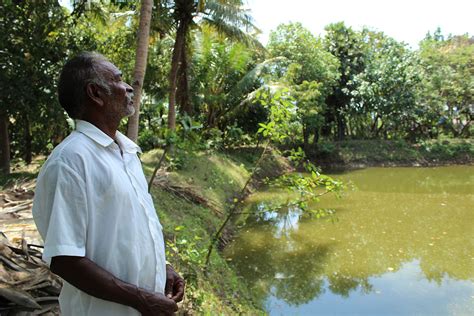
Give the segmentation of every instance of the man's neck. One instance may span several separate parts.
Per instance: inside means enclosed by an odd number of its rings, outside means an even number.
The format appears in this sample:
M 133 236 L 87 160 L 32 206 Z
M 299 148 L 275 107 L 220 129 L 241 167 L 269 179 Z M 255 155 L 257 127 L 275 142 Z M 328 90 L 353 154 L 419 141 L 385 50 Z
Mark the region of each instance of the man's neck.
M 113 122 L 113 120 L 108 120 L 107 118 L 103 117 L 97 118 L 99 117 L 93 117 L 85 115 L 81 120 L 87 121 L 95 126 L 107 135 L 113 139 L 115 139 L 116 133 L 117 130 L 120 122 Z

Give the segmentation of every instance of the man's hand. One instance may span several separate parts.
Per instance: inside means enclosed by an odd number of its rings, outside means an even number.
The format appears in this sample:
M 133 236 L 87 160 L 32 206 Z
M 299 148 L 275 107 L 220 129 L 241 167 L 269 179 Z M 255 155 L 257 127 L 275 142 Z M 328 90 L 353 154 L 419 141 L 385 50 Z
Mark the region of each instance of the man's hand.
M 176 273 L 171 265 L 167 264 L 166 267 L 166 280 L 165 291 L 166 297 L 176 302 L 182 301 L 184 294 L 185 282 L 183 278 L 177 273 Z
M 138 293 L 140 303 L 137 309 L 143 316 L 171 315 L 173 315 L 178 309 L 177 303 L 164 295 L 160 293 L 153 293 L 142 291 Z

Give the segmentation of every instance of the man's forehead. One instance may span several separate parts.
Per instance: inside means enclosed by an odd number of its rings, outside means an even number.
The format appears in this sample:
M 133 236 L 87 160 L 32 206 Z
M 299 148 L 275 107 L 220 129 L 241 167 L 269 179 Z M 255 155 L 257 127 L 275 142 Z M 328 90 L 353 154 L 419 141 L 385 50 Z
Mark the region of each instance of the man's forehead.
M 110 73 L 113 76 L 121 75 L 122 73 L 113 63 L 104 60 L 99 62 L 100 64 L 100 68 L 102 68 L 106 73 Z

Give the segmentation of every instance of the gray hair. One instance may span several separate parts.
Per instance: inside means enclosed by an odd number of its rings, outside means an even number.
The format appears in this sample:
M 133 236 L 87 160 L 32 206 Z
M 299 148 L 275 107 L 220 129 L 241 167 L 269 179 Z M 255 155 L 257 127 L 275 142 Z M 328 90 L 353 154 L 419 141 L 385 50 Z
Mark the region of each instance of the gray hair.
M 108 95 L 112 94 L 110 85 L 100 70 L 100 63 L 105 61 L 108 62 L 107 58 L 100 54 L 95 52 L 83 52 L 68 61 L 64 66 L 59 77 L 58 88 L 58 101 L 71 118 L 76 119 L 80 119 L 84 113 L 87 97 L 86 88 L 88 84 L 93 83 L 104 89 Z

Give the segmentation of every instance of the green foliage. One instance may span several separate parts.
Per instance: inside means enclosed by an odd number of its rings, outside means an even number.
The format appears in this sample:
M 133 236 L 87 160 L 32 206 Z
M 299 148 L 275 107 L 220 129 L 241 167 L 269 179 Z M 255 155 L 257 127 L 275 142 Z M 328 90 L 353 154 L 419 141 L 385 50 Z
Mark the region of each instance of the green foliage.
M 434 37 L 429 36 L 421 42 L 419 54 L 423 71 L 423 85 L 421 94 L 426 108 L 432 115 L 429 125 L 437 127 L 447 135 L 469 137 L 471 132 L 471 125 L 474 118 L 474 112 L 472 108 L 474 101 L 474 40 L 466 35 L 451 37 L 445 40 L 439 30 Z
M 288 123 L 286 136 L 278 142 L 287 147 L 303 146 L 307 153 L 316 150 L 319 141 L 348 137 L 358 139 L 405 139 L 413 142 L 443 136 L 468 138 L 472 133 L 474 72 L 473 67 L 474 43 L 468 35 L 444 37 L 440 30 L 424 39 L 416 52 L 382 33 L 368 30 L 356 31 L 342 23 L 328 24 L 324 38 L 317 37 L 298 23 L 282 24 L 271 33 L 266 55 L 251 38 L 238 30 L 239 25 L 253 26 L 250 16 L 238 7 L 241 2 L 229 3 L 204 1 L 199 4 L 189 2 L 202 18 L 198 29 L 193 27 L 186 40 L 187 54 L 192 57 L 182 75 L 188 79 L 190 103 L 194 110 L 193 120 L 203 128 L 192 133 L 200 136 L 189 142 L 201 142 L 199 148 L 231 148 L 258 142 L 254 134 L 269 117 L 269 107 L 254 101 L 262 90 L 286 88 L 294 113 Z M 77 2 L 73 13 L 53 2 L 35 6 L 29 2 L 10 2 L 0 5 L 2 27 L 10 30 L 0 35 L 4 47 L 0 58 L 3 68 L 0 79 L 5 91 L 1 98 L 1 112 L 8 115 L 12 154 L 13 158 L 22 157 L 29 161 L 34 154 L 48 152 L 63 139 L 70 129 L 64 120 L 65 116 L 56 99 L 56 81 L 61 66 L 68 57 L 82 50 L 96 50 L 107 56 L 123 71 L 125 80 L 130 82 L 134 61 L 135 34 L 138 22 L 135 2 L 118 2 L 88 4 Z M 166 125 L 171 57 L 174 44 L 174 2 L 159 2 L 153 16 L 148 67 L 145 80 L 139 142 L 145 150 L 163 146 L 166 138 L 162 129 Z M 181 108 L 177 117 L 185 112 Z
M 177 170 L 183 167 L 195 153 L 196 150 L 202 147 L 202 143 L 198 131 L 203 127 L 194 121 L 188 116 L 184 116 L 175 130 L 171 130 L 167 128 L 164 128 L 160 130 L 163 136 L 165 146 L 173 146 L 173 154 L 166 156 L 168 163 L 168 168 L 171 170 Z
M 339 74 L 337 73 L 338 63 L 334 56 L 325 51 L 321 42 L 299 23 L 291 23 L 289 24 L 280 24 L 275 31 L 271 32 L 267 48 L 271 57 L 276 57 L 281 56 L 287 58 L 287 63 L 282 65 L 288 70 L 292 63 L 299 66 L 294 68 L 291 75 L 291 83 L 300 84 L 304 81 L 316 81 L 322 83 L 326 90 L 330 89 L 337 79 Z
M 223 37 L 212 28 L 203 26 L 200 33 L 197 37 L 196 52 L 194 59 L 195 66 L 193 70 L 195 76 L 193 81 L 193 85 L 191 90 L 195 96 L 193 100 L 196 105 L 198 111 L 202 116 L 206 126 L 210 128 L 218 127 L 222 130 L 226 122 L 224 115 L 234 108 L 241 102 L 244 95 L 242 94 L 237 95 L 233 93 L 234 86 L 242 79 L 252 66 L 253 58 L 253 53 L 250 49 L 239 43 L 234 43 Z
M 422 142 L 419 146 L 419 149 L 422 155 L 426 160 L 437 161 L 451 161 L 455 162 L 458 161 L 462 163 L 471 162 L 474 160 L 474 140 L 456 139 L 447 139 L 445 140 L 431 140 Z
M 315 134 L 314 142 L 317 142 L 320 130 L 323 124 L 327 109 L 325 102 L 326 97 L 331 93 L 340 75 L 338 71 L 339 64 L 336 58 L 324 49 L 323 44 L 298 22 L 293 24 L 279 25 L 276 30 L 271 33 L 268 48 L 270 56 L 281 56 L 286 58 L 286 62 L 282 63 L 282 67 L 276 71 L 281 77 L 279 81 L 289 88 L 294 99 L 297 109 L 300 128 L 299 134 L 303 136 L 305 150 L 308 146 L 309 133 Z
M 102 4 L 89 11 L 82 7 L 72 14 L 55 2 L 48 2 L 38 5 L 28 1 L 8 2 L 0 5 L 1 28 L 10 31 L 0 33 L 0 40 L 3 44 L 0 59 L 3 68 L 0 77 L 0 84 L 6 89 L 0 98 L 1 112 L 6 112 L 10 122 L 9 131 L 13 158 L 21 157 L 29 163 L 34 154 L 47 153 L 65 137 L 69 130 L 64 112 L 57 101 L 56 91 L 57 80 L 61 67 L 67 58 L 82 50 L 95 50 L 104 54 L 122 69 L 126 81 L 130 78 L 133 65 L 134 47 L 133 14 L 121 14 L 118 7 Z
M 138 143 L 142 151 L 148 151 L 160 147 L 160 145 L 163 145 L 163 139 L 159 137 L 156 133 L 149 129 L 143 129 L 140 133 L 138 139 Z
M 189 267 L 194 270 L 194 273 L 197 274 L 197 270 L 204 263 L 205 253 L 205 248 L 199 242 L 203 239 L 199 236 L 195 236 L 190 240 L 185 238 L 181 238 L 175 241 L 176 242 L 167 241 L 167 256 L 168 260 L 175 261 L 180 261 L 180 263 Z M 184 225 L 175 227 L 175 231 L 179 231 L 184 229 Z
M 281 89 L 273 92 L 269 89 L 258 91 L 254 102 L 257 102 L 267 109 L 268 113 L 268 119 L 267 123 L 259 123 L 260 127 L 257 132 L 270 141 L 277 143 L 280 143 L 287 138 L 290 130 L 289 124 L 295 117 L 295 112 L 296 110 L 292 99 L 287 89 Z
M 297 113 L 302 126 L 303 140 L 305 149 L 307 149 L 309 140 L 308 141 L 310 130 L 315 134 L 313 142 L 317 143 L 320 131 L 324 124 L 324 116 L 327 110 L 325 102 L 325 96 L 321 91 L 322 84 L 315 81 L 307 82 L 309 81 L 303 81 L 303 83 L 299 85 L 294 85 L 292 88 L 292 94 L 297 102 Z
M 56 99 L 56 78 L 59 71 L 59 67 L 65 59 L 68 45 L 69 23 L 67 14 L 58 4 L 52 3 L 41 5 L 36 5 L 29 2 L 7 2 L 0 5 L 0 26 L 3 31 L 0 35 L 2 46 L 0 57 L 0 63 L 2 67 L 0 74 L 0 84 L 4 90 L 0 98 L 0 111 L 8 115 L 10 123 L 10 130 L 11 148 L 13 157 L 22 157 L 31 163 L 33 153 L 47 152 L 46 147 L 51 142 L 54 146 L 63 138 L 67 130 L 63 112 Z
M 346 131 L 347 112 L 351 98 L 351 92 L 356 88 L 351 83 L 354 77 L 358 74 L 363 71 L 365 64 L 364 53 L 365 55 L 365 46 L 360 32 L 356 32 L 350 27 L 346 27 L 343 22 L 326 25 L 326 35 L 324 39 L 324 44 L 326 48 L 339 62 L 339 70 L 340 76 L 336 85 L 333 91 L 327 98 L 328 111 L 326 112 L 324 134 L 329 136 L 334 128 L 335 139 L 341 140 L 345 137 Z
M 134 14 L 134 11 L 127 7 L 122 7 L 111 4 L 100 3 L 96 3 L 88 9 L 86 7 L 82 12 L 74 11 L 68 16 L 71 23 L 71 27 L 69 36 L 71 53 L 73 55 L 81 51 L 96 51 L 102 54 L 108 58 L 122 71 L 125 82 L 132 82 L 132 75 L 135 60 L 136 30 L 138 27 L 138 16 Z
M 332 212 L 325 212 L 322 210 L 308 209 L 308 203 L 313 202 L 317 202 L 320 196 L 329 193 L 334 193 L 339 194 L 345 186 L 339 181 L 335 180 L 328 176 L 321 174 L 319 169 L 316 166 L 306 159 L 306 155 L 301 148 L 289 150 L 287 154 L 288 158 L 297 168 L 302 166 L 307 174 L 296 173 L 286 174 L 268 184 L 287 189 L 298 193 L 295 198 L 287 201 L 283 204 L 271 206 L 273 210 L 280 209 L 283 207 L 288 208 L 296 207 L 303 212 L 311 216 L 321 217 Z M 288 137 L 289 129 L 289 123 L 295 115 L 295 106 L 285 90 L 277 91 L 274 94 L 267 90 L 260 93 L 257 99 L 260 103 L 267 107 L 269 111 L 269 119 L 267 123 L 260 123 L 260 128 L 258 131 L 263 137 L 269 141 L 277 144 L 284 140 Z M 319 188 L 323 188 L 323 192 L 318 191 Z M 260 211 L 269 211 L 265 208 Z
M 169 87 L 169 82 L 168 78 L 171 65 L 171 56 L 172 48 L 174 43 L 172 38 L 168 36 L 161 38 L 156 34 L 157 30 L 155 30 L 150 40 L 150 45 L 148 53 L 148 62 L 143 85 L 147 96 L 152 101 L 145 104 L 155 108 L 159 108 L 162 114 L 156 113 L 152 113 L 152 118 L 161 117 L 164 113 L 165 103 L 167 102 Z M 148 107 L 141 107 L 140 117 L 146 113 Z
M 350 92 L 352 97 L 347 113 L 352 119 L 351 123 L 356 134 L 369 138 L 375 138 L 381 135 L 389 135 L 393 137 L 408 137 L 415 139 L 416 125 L 422 118 L 417 114 L 418 90 L 418 85 L 420 81 L 420 69 L 414 54 L 401 44 L 383 34 L 365 30 L 365 36 L 367 43 L 367 51 L 365 55 L 365 65 L 364 70 L 353 77 L 351 83 L 356 88 Z

